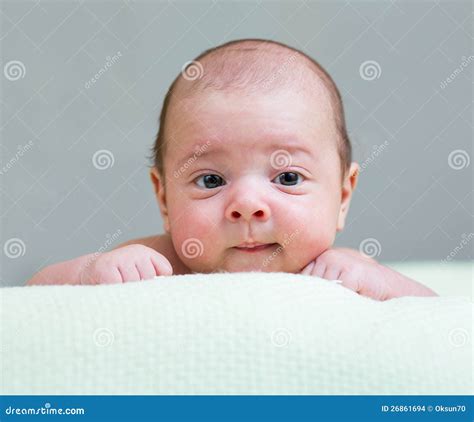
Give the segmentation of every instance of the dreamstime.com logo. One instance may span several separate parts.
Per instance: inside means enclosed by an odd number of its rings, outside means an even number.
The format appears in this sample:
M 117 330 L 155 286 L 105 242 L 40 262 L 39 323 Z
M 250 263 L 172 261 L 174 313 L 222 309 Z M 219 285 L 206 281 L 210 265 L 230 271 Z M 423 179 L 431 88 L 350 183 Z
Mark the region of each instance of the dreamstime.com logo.
M 178 178 L 185 173 L 188 169 L 208 148 L 211 144 L 212 143 L 208 140 L 205 144 L 196 149 L 193 155 L 194 156 L 189 157 L 187 161 L 177 170 L 173 174 L 176 179 Z
M 382 71 L 380 64 L 376 61 L 372 60 L 367 60 L 360 65 L 359 69 L 359 73 L 361 78 L 366 81 L 372 81 L 380 78 Z
M 203 78 L 204 73 L 204 69 L 201 63 L 197 61 L 187 61 L 182 67 L 181 73 L 184 79 L 189 80 L 187 81 L 192 81 Z
M 281 245 L 277 247 L 277 249 L 263 260 L 262 265 L 263 267 L 267 267 L 286 247 L 290 244 L 299 233 L 299 229 L 297 229 L 289 235 L 285 233 L 285 238 Z
M 120 51 L 116 51 L 118 52 L 112 56 L 108 56 L 106 57 L 106 61 L 103 66 L 99 69 L 95 75 L 85 82 L 84 86 L 87 90 L 88 89 L 96 83 L 102 76 L 105 73 L 122 57 L 122 53 Z
M 26 252 L 26 246 L 23 240 L 18 238 L 10 238 L 5 242 L 3 250 L 5 255 L 9 258 L 11 259 L 15 259 L 24 256 Z
M 111 235 L 107 233 L 105 242 L 95 251 L 83 265 L 81 268 L 80 284 L 90 284 L 91 280 L 89 279 L 89 275 L 88 271 L 90 267 L 94 264 L 98 257 L 107 251 L 112 244 L 122 235 L 121 229 L 118 229 Z
M 181 247 L 181 250 L 184 256 L 189 259 L 193 259 L 202 256 L 204 252 L 204 246 L 202 242 L 198 239 L 196 238 L 187 238 L 183 243 Z
M 270 160 L 271 166 L 276 170 L 278 170 L 291 166 L 292 162 L 292 158 L 290 153 L 289 152 L 285 150 L 280 149 L 275 151 L 271 154 Z
M 270 78 L 263 82 L 262 86 L 263 90 L 271 86 L 275 81 L 275 80 L 288 70 L 296 60 L 299 56 L 295 53 L 294 53 L 289 57 L 280 65 L 276 71 L 271 74 Z
M 45 403 L 43 407 L 38 408 L 30 407 L 19 408 L 15 408 L 11 406 L 5 408 L 5 415 L 9 416 L 14 415 L 85 415 L 85 408 L 57 408 L 51 407 L 51 403 Z
M 382 247 L 380 243 L 377 239 L 373 238 L 366 238 L 360 243 L 359 247 L 359 251 L 363 254 L 370 258 L 374 258 L 380 256 L 380 255 L 382 251 Z
M 445 263 L 453 260 L 457 254 L 461 252 L 471 241 L 474 237 L 474 232 L 469 232 L 471 233 L 463 233 L 461 236 L 461 240 L 458 245 L 456 245 L 442 261 L 443 262 Z
M 474 56 L 472 55 L 471 55 L 467 57 L 462 55 L 461 62 L 458 67 L 453 70 L 453 72 L 442 81 L 441 80 L 440 87 L 441 89 L 445 89 L 448 85 L 449 84 L 455 80 L 459 74 L 463 72 L 474 60 Z
M 16 81 L 25 77 L 26 73 L 26 69 L 24 63 L 20 61 L 16 60 L 12 60 L 5 64 L 4 69 L 4 77 L 10 81 Z
M 454 170 L 462 170 L 470 166 L 470 157 L 466 150 L 457 149 L 452 151 L 451 152 L 448 157 L 448 166 Z
M 373 162 L 378 158 L 389 145 L 389 141 L 385 141 L 382 144 L 373 146 L 373 150 L 369 156 L 360 164 L 360 173 L 361 173 Z
M 95 168 L 99 170 L 105 170 L 109 168 L 113 167 L 114 163 L 115 162 L 113 153 L 111 151 L 104 149 L 100 150 L 99 150 L 94 153 L 92 158 L 92 162 Z
M 34 142 L 30 140 L 27 144 L 18 146 L 17 151 L 14 156 L 9 159 L 0 169 L 0 176 L 2 176 L 8 172 L 12 167 L 14 167 L 17 162 L 22 158 L 25 153 L 32 149 Z
M 290 344 L 292 336 L 291 337 L 291 332 L 284 328 L 280 328 L 272 332 L 271 337 L 271 343 L 275 346 L 280 348 L 288 346 Z

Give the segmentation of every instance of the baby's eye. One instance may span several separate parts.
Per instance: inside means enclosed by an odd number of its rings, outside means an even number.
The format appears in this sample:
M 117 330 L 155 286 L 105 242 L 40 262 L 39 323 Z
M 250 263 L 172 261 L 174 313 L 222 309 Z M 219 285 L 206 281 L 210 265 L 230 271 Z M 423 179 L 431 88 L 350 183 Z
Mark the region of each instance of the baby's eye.
M 291 172 L 284 172 L 277 176 L 272 182 L 281 184 L 285 186 L 293 186 L 298 184 L 301 183 L 301 176 L 299 173 Z
M 203 188 L 212 189 L 226 184 L 224 180 L 220 176 L 213 174 L 208 174 L 200 176 L 199 176 L 195 181 L 198 186 Z

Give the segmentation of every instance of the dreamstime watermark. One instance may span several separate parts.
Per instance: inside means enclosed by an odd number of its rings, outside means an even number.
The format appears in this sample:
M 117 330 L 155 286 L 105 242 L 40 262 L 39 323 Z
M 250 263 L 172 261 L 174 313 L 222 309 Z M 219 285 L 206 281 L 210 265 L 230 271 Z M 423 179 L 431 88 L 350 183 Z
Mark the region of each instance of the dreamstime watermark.
M 113 344 L 113 343 L 115 339 L 114 334 L 109 328 L 105 328 L 101 327 L 101 328 L 96 329 L 93 334 L 93 340 L 96 345 L 100 347 L 107 347 Z
M 380 243 L 377 239 L 373 238 L 367 238 L 362 241 L 359 246 L 359 251 L 363 254 L 371 258 L 372 258 L 376 257 L 380 255 L 382 250 L 382 247 Z
M 460 251 L 464 249 L 464 247 L 468 245 L 474 237 L 474 232 L 467 233 L 469 234 L 463 233 L 461 236 L 462 239 L 457 246 L 454 247 L 442 262 L 446 263 L 452 261 L 452 260 Z
M 268 256 L 264 259 L 262 265 L 263 267 L 267 267 L 286 247 L 290 244 L 299 233 L 299 229 L 297 229 L 289 235 L 285 233 L 284 238 L 284 240 L 281 245 L 280 245 Z
M 173 174 L 175 178 L 178 178 L 185 173 L 192 164 L 208 149 L 211 144 L 212 143 L 208 140 L 205 144 L 196 149 L 195 153 L 177 170 L 175 170 Z
M 22 239 L 16 238 L 11 238 L 5 242 L 4 247 L 3 249 L 6 256 L 11 259 L 15 259 L 24 256 L 26 252 L 26 246 Z
M 448 156 L 448 163 L 449 167 L 455 170 L 461 170 L 468 167 L 470 164 L 470 157 L 468 153 L 464 150 L 458 149 L 457 150 L 453 150 Z
M 271 337 L 271 343 L 275 346 L 280 348 L 285 347 L 289 345 L 292 337 L 290 332 L 286 329 L 282 328 L 283 329 L 278 329 L 272 332 Z
M 370 81 L 380 78 L 382 71 L 380 64 L 376 61 L 372 60 L 369 60 L 362 63 L 359 68 L 359 72 L 360 76 L 363 80 Z
M 13 157 L 8 161 L 6 163 L 0 170 L 0 176 L 1 176 L 5 174 L 19 161 L 21 157 L 33 147 L 34 143 L 34 142 L 30 140 L 27 144 L 23 145 L 25 146 L 20 145 L 17 147 L 17 151 Z
M 114 156 L 112 152 L 108 150 L 102 149 L 104 150 L 99 150 L 94 153 L 92 159 L 93 164 L 96 169 L 101 170 L 105 170 L 112 167 L 114 164 Z
M 85 415 L 85 408 L 56 408 L 52 407 L 50 403 L 46 402 L 42 407 L 37 408 L 31 407 L 27 407 L 15 408 L 10 406 L 5 409 L 5 415 L 9 416 L 12 415 Z
M 103 67 L 101 67 L 97 73 L 90 79 L 86 81 L 84 85 L 86 89 L 88 89 L 98 81 L 102 76 L 104 74 L 119 60 L 122 55 L 120 51 L 116 51 L 118 52 L 112 56 L 108 56 L 106 57 L 106 61 Z
M 449 84 L 455 80 L 459 74 L 463 72 L 466 67 L 474 60 L 474 56 L 472 55 L 471 55 L 466 58 L 466 56 L 462 56 L 461 59 L 462 60 L 460 65 L 456 68 L 454 70 L 451 74 L 440 83 L 440 87 L 441 89 L 445 89 L 448 85 Z
M 187 61 L 182 67 L 181 73 L 184 79 L 185 79 L 189 81 L 195 81 L 193 80 L 201 79 L 204 74 L 204 69 L 201 63 L 197 61 Z
M 462 347 L 468 343 L 470 337 L 469 334 L 468 330 L 467 330 L 463 328 L 453 328 L 448 335 L 448 337 L 449 341 L 452 346 L 458 348 L 458 347 Z
M 198 239 L 196 238 L 187 238 L 183 243 L 181 247 L 181 250 L 184 256 L 189 259 L 194 259 L 203 255 L 204 251 L 204 246 L 202 242 Z
M 384 152 L 389 145 L 389 141 L 385 141 L 382 144 L 373 146 L 373 150 L 369 156 L 360 164 L 360 168 L 359 172 L 361 173 L 373 162 Z
M 16 81 L 25 77 L 26 73 L 26 69 L 24 64 L 23 63 L 23 62 L 17 60 L 13 60 L 6 63 L 4 67 L 4 75 L 8 81 Z
M 270 157 L 270 163 L 272 167 L 273 168 L 277 170 L 290 166 L 291 166 L 292 160 L 291 154 L 287 151 L 282 149 L 280 149 L 273 152 Z
M 111 245 L 115 243 L 118 238 L 122 235 L 121 229 L 117 229 L 112 235 L 107 233 L 105 242 L 88 258 L 81 268 L 81 273 L 80 284 L 90 284 L 88 278 L 89 277 L 88 270 L 91 266 L 97 259 L 100 255 L 107 251 Z
M 277 79 L 277 77 L 281 76 L 282 74 L 288 70 L 288 69 L 293 63 L 297 58 L 297 55 L 298 54 L 294 53 L 284 61 L 281 66 L 279 66 L 277 70 L 271 74 L 270 78 L 263 82 L 262 84 L 262 88 L 265 89 Z

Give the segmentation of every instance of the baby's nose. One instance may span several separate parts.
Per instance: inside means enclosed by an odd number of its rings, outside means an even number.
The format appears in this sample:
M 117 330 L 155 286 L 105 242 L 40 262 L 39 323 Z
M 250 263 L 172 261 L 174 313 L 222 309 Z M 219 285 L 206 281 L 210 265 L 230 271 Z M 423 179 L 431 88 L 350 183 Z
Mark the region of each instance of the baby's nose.
M 265 204 L 258 204 L 246 202 L 241 202 L 239 203 L 235 202 L 226 209 L 225 214 L 227 219 L 232 222 L 256 220 L 261 222 L 267 221 L 270 217 L 270 211 L 269 207 Z

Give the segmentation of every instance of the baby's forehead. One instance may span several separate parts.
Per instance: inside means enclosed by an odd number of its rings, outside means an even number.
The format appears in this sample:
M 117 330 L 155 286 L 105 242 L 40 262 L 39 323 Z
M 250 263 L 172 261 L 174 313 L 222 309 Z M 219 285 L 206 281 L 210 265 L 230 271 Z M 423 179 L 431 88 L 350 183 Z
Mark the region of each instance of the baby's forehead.
M 299 93 L 289 89 L 281 89 L 268 93 L 257 92 L 250 94 L 243 94 L 237 91 L 218 92 L 207 90 L 183 99 L 175 106 L 168 119 L 168 133 L 186 133 L 186 138 L 193 137 L 201 137 L 205 139 L 216 137 L 227 139 L 246 139 L 253 134 L 256 142 L 263 142 L 281 139 L 291 141 L 295 139 L 309 137 L 308 132 L 314 137 L 317 133 L 330 131 L 334 125 L 331 109 L 327 106 L 327 102 L 318 98 L 312 97 L 303 92 Z
M 282 92 L 278 103 L 268 96 L 264 99 L 253 97 L 246 103 L 241 103 L 237 94 L 216 95 L 216 102 L 199 96 L 193 100 L 193 105 L 188 108 L 187 112 L 175 113 L 171 120 L 168 134 L 178 136 L 168 136 L 170 153 L 176 160 L 185 160 L 191 156 L 212 156 L 219 160 L 228 160 L 249 161 L 254 158 L 263 156 L 270 157 L 275 151 L 284 150 L 286 154 L 299 155 L 303 152 L 313 155 L 315 151 L 325 151 L 328 144 L 334 144 L 334 134 L 332 120 L 324 113 L 315 113 L 303 104 L 295 104 L 286 110 L 288 96 Z
M 177 103 L 168 116 L 167 131 L 168 146 L 175 145 L 174 151 L 185 150 L 188 154 L 205 146 L 206 140 L 211 140 L 213 146 L 226 147 L 230 152 L 239 149 L 250 151 L 256 151 L 269 145 L 269 150 L 282 148 L 286 145 L 297 144 L 303 148 L 311 148 L 316 144 L 320 145 L 321 139 L 330 137 L 335 132 L 334 121 L 326 103 L 317 98 L 309 98 L 305 92 L 297 93 L 290 89 L 281 89 L 266 93 L 256 92 L 245 95 L 235 90 L 223 92 L 212 90 L 201 91 Z
M 179 137 L 173 138 L 172 133 L 180 132 L 179 126 L 194 124 L 193 131 L 198 132 L 202 131 L 202 111 L 209 111 L 208 102 L 217 97 L 226 99 L 221 106 L 211 108 L 213 113 L 223 109 L 217 119 L 209 120 L 211 126 L 220 119 L 227 119 L 233 115 L 246 113 L 242 121 L 252 120 L 252 115 L 262 108 L 272 109 L 272 100 L 261 106 L 260 99 L 278 97 L 285 93 L 292 93 L 292 102 L 287 104 L 287 110 L 283 114 L 305 113 L 305 120 L 313 123 L 317 120 L 319 126 L 335 127 L 332 84 L 325 80 L 325 72 L 318 69 L 318 65 L 302 54 L 290 48 L 259 43 L 257 48 L 252 41 L 249 45 L 245 42 L 233 48 L 227 47 L 200 56 L 189 66 L 197 66 L 198 74 L 191 77 L 185 68 L 172 87 L 167 113 L 166 138 L 170 144 L 181 143 Z M 279 114 L 275 113 L 273 125 L 277 123 L 282 110 L 278 109 Z M 246 124 L 241 124 L 236 130 L 246 130 Z M 239 106 L 234 109 L 226 106 L 233 103 Z
M 278 124 L 279 113 L 283 112 L 286 115 L 304 114 L 305 119 L 313 122 L 318 120 L 327 125 L 334 125 L 334 110 L 330 93 L 325 83 L 302 59 L 280 51 L 265 52 L 258 55 L 238 50 L 216 57 L 211 56 L 202 59 L 203 76 L 196 80 L 179 79 L 173 90 L 167 113 L 168 127 L 179 125 L 184 121 L 194 117 L 199 120 L 203 112 L 227 111 L 227 115 L 221 118 L 227 118 L 240 115 L 248 119 L 264 110 L 268 113 L 275 111 L 275 121 L 270 124 Z M 284 102 L 284 109 L 277 106 Z M 234 103 L 237 107 L 228 107 Z M 216 101 L 222 102 L 216 105 Z
M 234 48 L 228 47 L 222 50 L 213 51 L 188 65 L 190 70 L 192 66 L 197 67 L 197 77 L 188 77 L 188 68 L 184 69 L 173 89 L 172 97 L 178 100 L 192 96 L 205 95 L 208 90 L 235 92 L 243 94 L 254 93 L 270 94 L 276 90 L 285 89 L 291 89 L 304 95 L 313 94 L 317 95 L 319 101 L 325 100 L 331 103 L 331 84 L 326 83 L 324 72 L 313 62 L 299 52 L 286 47 L 272 45 L 258 44 L 258 48 L 245 48 L 245 43 Z

